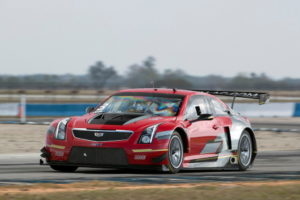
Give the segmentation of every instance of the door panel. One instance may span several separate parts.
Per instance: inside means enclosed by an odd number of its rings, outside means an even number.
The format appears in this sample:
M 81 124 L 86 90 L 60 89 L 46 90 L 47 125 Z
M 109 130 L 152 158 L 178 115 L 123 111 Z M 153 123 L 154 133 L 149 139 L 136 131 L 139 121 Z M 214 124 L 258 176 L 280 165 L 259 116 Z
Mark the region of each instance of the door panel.
M 193 161 L 202 158 L 211 157 L 215 157 L 220 147 L 220 142 L 214 142 L 217 136 L 222 133 L 222 128 L 219 123 L 219 119 L 215 118 L 211 120 L 202 120 L 196 121 L 192 123 L 190 121 L 195 119 L 198 116 L 194 112 L 194 107 L 199 106 L 202 114 L 212 114 L 212 109 L 211 111 L 210 106 L 205 96 L 197 95 L 190 99 L 187 117 L 188 120 L 184 123 L 188 134 L 190 147 L 190 153 L 186 156 L 186 160 Z
M 232 121 L 230 116 L 226 110 L 228 110 L 228 107 L 224 103 L 217 99 L 209 96 L 207 96 L 207 99 L 213 112 L 214 118 L 218 127 L 216 127 L 220 129 L 221 130 L 217 133 L 215 141 L 217 142 L 220 141 L 221 143 L 217 153 L 220 153 L 229 149 L 228 147 L 231 145 L 227 144 L 231 142 L 228 140 L 230 137 L 230 128 L 232 124 Z

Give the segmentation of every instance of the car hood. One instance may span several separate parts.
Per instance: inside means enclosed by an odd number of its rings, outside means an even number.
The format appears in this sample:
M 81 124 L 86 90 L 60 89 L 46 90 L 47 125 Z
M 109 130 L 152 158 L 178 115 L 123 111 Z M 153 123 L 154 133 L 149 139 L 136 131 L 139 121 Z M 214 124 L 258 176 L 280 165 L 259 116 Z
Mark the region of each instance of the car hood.
M 72 127 L 75 128 L 99 129 L 121 129 L 130 130 L 137 129 L 143 127 L 148 126 L 159 123 L 168 122 L 176 120 L 176 117 L 172 116 L 172 117 L 159 116 L 140 114 L 131 114 L 109 113 L 100 113 L 96 114 L 94 113 L 92 114 L 88 114 L 80 117 L 76 117 L 71 120 Z

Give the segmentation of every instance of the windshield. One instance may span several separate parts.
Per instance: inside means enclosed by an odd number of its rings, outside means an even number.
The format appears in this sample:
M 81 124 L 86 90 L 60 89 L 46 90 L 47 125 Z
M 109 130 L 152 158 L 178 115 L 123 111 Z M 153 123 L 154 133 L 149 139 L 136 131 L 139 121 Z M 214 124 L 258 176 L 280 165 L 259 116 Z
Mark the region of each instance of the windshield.
M 111 96 L 108 100 L 103 103 L 95 112 L 114 113 L 128 113 L 147 114 L 163 116 L 174 116 L 178 113 L 182 99 L 180 98 L 161 97 L 149 96 Z

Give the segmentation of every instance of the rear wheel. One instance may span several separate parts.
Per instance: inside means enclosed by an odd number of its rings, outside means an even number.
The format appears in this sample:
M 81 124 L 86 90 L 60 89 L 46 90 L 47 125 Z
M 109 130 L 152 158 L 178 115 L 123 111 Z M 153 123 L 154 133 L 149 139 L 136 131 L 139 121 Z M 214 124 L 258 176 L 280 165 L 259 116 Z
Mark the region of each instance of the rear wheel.
M 246 131 L 244 131 L 241 136 L 239 141 L 238 150 L 238 160 L 239 170 L 244 171 L 248 169 L 251 165 L 252 163 L 253 149 L 253 145 L 252 140 L 250 134 Z
M 74 166 L 66 166 L 54 165 L 50 165 L 50 167 L 54 170 L 61 172 L 72 172 L 76 171 L 78 167 Z
M 170 140 L 168 150 L 168 167 L 170 171 L 168 172 L 173 173 L 177 173 L 181 168 L 183 160 L 183 145 L 182 140 L 179 134 L 180 133 L 174 132 L 171 137 Z

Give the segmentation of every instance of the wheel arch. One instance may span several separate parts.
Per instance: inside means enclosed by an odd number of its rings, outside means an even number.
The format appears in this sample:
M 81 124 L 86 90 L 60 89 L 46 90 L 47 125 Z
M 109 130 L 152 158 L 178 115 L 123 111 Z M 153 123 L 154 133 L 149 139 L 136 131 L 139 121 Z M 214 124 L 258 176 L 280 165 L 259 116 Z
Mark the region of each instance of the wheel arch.
M 189 151 L 189 142 L 188 137 L 184 129 L 179 127 L 176 127 L 174 131 L 178 132 L 181 137 L 183 143 L 184 149 L 184 153 L 188 153 Z
M 247 127 L 243 130 L 246 131 L 250 134 L 250 135 L 253 146 L 253 150 L 251 163 L 253 162 L 257 154 L 257 144 L 254 132 L 251 128 Z

